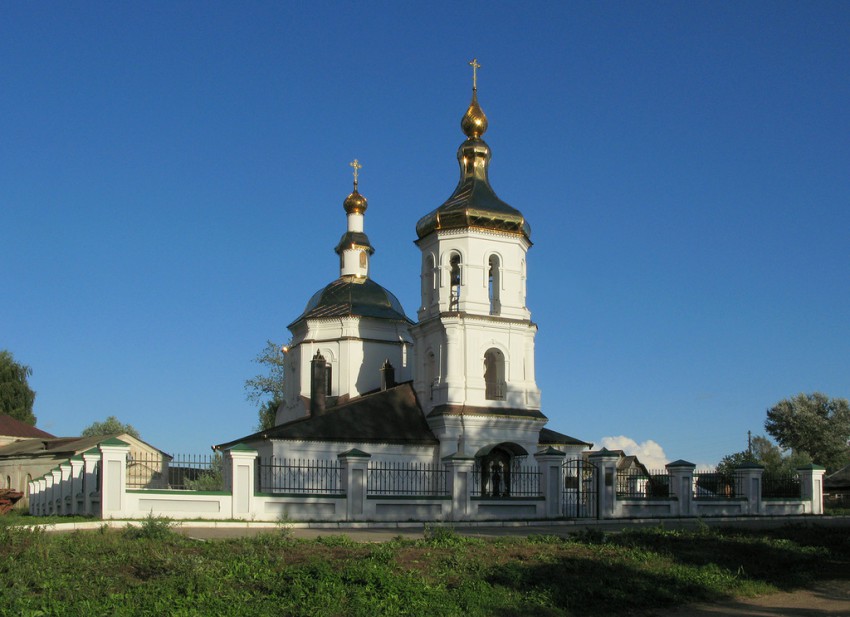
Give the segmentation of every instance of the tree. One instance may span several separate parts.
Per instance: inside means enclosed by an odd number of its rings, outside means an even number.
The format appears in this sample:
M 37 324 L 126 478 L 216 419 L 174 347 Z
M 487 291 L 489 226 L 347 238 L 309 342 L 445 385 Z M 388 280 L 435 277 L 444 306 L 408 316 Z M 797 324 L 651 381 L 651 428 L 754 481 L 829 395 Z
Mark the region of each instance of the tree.
M 264 348 L 253 361 L 266 367 L 267 373 L 258 375 L 245 381 L 245 389 L 247 393 L 247 399 L 259 406 L 257 431 L 264 430 L 275 426 L 276 411 L 284 397 L 285 354 L 281 346 L 268 339 Z
M 82 431 L 81 436 L 86 437 L 120 434 L 126 433 L 140 440 L 139 432 L 131 424 L 123 424 L 114 416 L 109 416 L 102 422 L 95 422 Z
M 792 473 L 798 468 L 813 463 L 811 458 L 807 453 L 794 451 L 784 452 L 766 436 L 756 436 L 751 439 L 750 449 L 724 456 L 717 466 L 717 472 L 725 476 L 731 477 L 736 469 L 744 464 L 753 463 L 763 466 L 766 474 L 782 475 Z
M 817 392 L 812 394 L 800 394 L 790 399 L 782 400 L 767 411 L 765 430 L 784 448 L 809 455 L 814 463 L 825 466 L 829 473 L 836 470 L 850 462 L 850 448 L 847 443 L 850 438 L 850 403 L 845 399 L 828 397 L 821 393 Z
M 28 366 L 16 362 L 11 352 L 3 349 L 0 353 L 0 413 L 4 413 L 16 419 L 34 426 L 37 420 L 33 413 L 33 408 L 35 393 L 29 386 L 28 377 L 32 375 L 32 369 Z

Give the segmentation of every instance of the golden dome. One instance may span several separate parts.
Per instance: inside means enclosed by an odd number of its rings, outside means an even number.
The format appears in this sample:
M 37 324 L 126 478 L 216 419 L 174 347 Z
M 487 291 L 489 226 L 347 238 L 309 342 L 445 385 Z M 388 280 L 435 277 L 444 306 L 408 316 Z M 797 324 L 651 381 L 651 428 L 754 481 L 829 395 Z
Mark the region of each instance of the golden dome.
M 477 91 L 473 89 L 472 100 L 461 121 L 461 127 L 463 132 L 468 138 L 477 139 L 481 137 L 486 131 L 488 127 L 488 122 L 485 114 L 478 102 L 477 97 Z
M 356 185 L 353 191 L 344 201 L 344 208 L 347 214 L 362 214 L 366 211 L 368 204 L 367 199 L 358 192 Z

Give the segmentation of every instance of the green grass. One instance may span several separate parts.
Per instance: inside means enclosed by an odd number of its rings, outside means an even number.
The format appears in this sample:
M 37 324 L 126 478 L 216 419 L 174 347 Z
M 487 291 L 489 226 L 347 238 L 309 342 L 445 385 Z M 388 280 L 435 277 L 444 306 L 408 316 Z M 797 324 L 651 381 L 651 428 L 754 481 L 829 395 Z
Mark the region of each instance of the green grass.
M 704 529 L 693 531 L 646 529 L 611 535 L 590 531 L 567 538 L 540 536 L 486 540 L 461 536 L 449 527 L 430 527 L 422 539 L 363 544 L 335 534 L 306 542 L 279 530 L 245 539 L 202 542 L 176 534 L 168 520 L 151 517 L 135 529 L 49 534 L 32 527 L 0 523 L 0 613 L 11 615 L 295 615 L 326 616 L 433 615 L 437 616 L 580 615 L 640 615 L 650 609 L 702 600 L 710 601 L 808 585 L 816 577 L 850 577 L 850 546 L 846 530 L 800 526 L 762 532 Z

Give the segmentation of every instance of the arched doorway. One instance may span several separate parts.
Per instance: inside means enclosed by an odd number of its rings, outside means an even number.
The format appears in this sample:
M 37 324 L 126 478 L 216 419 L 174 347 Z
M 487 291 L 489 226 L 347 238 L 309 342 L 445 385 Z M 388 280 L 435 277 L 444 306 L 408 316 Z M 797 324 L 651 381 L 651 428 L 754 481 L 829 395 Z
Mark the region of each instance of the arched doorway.
M 484 447 L 477 452 L 475 456 L 476 461 L 474 478 L 473 493 L 482 497 L 501 498 L 513 496 L 514 475 L 518 467 L 519 458 L 528 454 L 525 449 L 514 443 L 505 442 Z

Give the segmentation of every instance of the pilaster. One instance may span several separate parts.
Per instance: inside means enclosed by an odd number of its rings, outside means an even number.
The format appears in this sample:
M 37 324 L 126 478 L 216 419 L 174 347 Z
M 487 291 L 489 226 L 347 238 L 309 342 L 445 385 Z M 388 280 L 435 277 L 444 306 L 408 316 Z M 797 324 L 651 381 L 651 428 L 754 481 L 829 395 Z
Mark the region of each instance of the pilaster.
M 341 476 L 342 488 L 346 495 L 346 520 L 352 521 L 363 519 L 366 508 L 366 488 L 368 468 L 368 462 L 372 455 L 355 448 L 337 455 L 342 465 Z
M 561 471 L 566 454 L 560 450 L 550 447 L 544 451 L 535 453 L 534 457 L 537 461 L 541 473 L 540 480 L 540 490 L 545 499 L 545 518 L 555 518 L 560 515 L 560 505 L 562 497 L 562 475 Z

